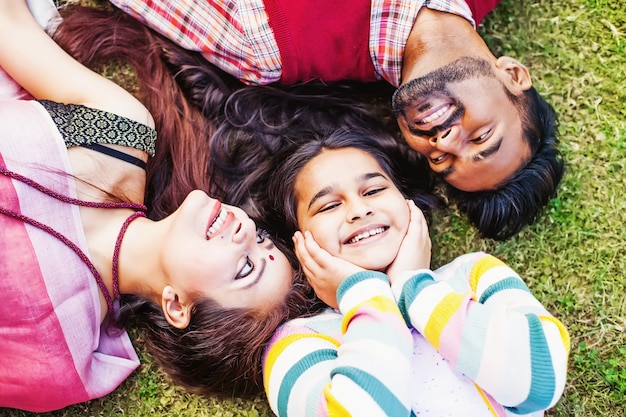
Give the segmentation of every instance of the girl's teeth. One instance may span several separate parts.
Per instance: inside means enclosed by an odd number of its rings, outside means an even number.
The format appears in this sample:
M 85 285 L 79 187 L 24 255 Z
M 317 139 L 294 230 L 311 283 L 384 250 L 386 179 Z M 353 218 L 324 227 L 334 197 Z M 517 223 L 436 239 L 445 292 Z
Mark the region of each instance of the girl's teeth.
M 349 243 L 355 243 L 366 238 L 382 233 L 385 229 L 381 227 L 381 228 L 374 229 L 360 234 L 356 236 L 349 241 Z

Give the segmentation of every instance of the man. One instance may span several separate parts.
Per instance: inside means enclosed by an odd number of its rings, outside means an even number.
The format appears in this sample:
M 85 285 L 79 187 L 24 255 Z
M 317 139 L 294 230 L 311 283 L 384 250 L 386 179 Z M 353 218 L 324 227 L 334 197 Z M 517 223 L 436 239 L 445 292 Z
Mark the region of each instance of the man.
M 396 1 L 384 0 L 304 1 L 282 0 L 195 0 L 184 2 L 169 0 L 110 0 L 116 5 L 187 49 L 201 51 L 208 61 L 248 84 L 276 84 L 288 85 L 315 80 L 330 82 L 345 80 L 371 82 L 383 79 L 398 88 L 393 98 L 394 112 L 407 143 L 427 159 L 431 168 L 451 186 L 450 194 L 484 236 L 503 239 L 515 234 L 524 226 L 532 222 L 554 193 L 563 173 L 563 161 L 556 147 L 556 118 L 552 108 L 533 89 L 528 70 L 511 57 L 495 57 L 474 29 L 482 17 L 496 6 L 499 0 L 412 0 Z

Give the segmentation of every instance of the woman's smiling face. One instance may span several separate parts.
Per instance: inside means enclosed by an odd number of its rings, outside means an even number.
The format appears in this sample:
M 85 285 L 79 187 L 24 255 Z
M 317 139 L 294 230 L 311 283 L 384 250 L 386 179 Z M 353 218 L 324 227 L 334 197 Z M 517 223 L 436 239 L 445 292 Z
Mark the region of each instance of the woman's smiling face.
M 182 295 L 191 298 L 211 298 L 225 307 L 236 307 L 258 309 L 268 308 L 283 300 L 291 285 L 293 270 L 285 255 L 270 240 L 257 230 L 255 223 L 240 208 L 224 205 L 200 191 L 190 193 L 178 210 L 174 213 L 167 242 L 163 251 L 163 261 L 168 275 Z
M 375 158 L 366 152 L 356 148 L 326 149 L 307 163 L 297 176 L 294 190 L 297 200 L 297 220 L 300 231 L 310 231 L 319 245 L 330 253 L 365 269 L 385 271 L 395 258 L 408 227 L 409 211 L 405 198 Z

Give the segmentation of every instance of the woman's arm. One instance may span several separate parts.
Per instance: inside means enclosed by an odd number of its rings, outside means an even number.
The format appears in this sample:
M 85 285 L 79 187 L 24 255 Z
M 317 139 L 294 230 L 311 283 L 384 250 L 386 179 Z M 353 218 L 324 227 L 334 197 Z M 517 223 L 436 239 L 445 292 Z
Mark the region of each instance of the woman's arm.
M 0 65 L 8 74 L 37 99 L 45 99 L 67 104 L 79 104 L 117 114 L 147 125 L 154 128 L 154 121 L 145 107 L 129 93 L 119 86 L 85 67 L 76 61 L 59 47 L 36 22 L 23 0 L 0 0 Z
M 564 390 L 570 344 L 568 333 L 564 325 L 550 314 L 530 292 L 519 276 L 497 258 L 483 253 L 463 255 L 434 273 L 426 271 L 393 282 L 393 287 L 400 309 L 408 323 L 421 333 L 451 364 L 455 370 L 468 376 L 502 405 L 517 413 L 524 414 L 549 408 L 558 401 Z
M 412 337 L 395 303 L 386 276 L 380 272 L 362 271 L 344 280 L 338 289 L 337 296 L 341 315 L 332 312 L 309 318 L 298 319 L 288 323 L 277 332 L 266 350 L 263 366 L 265 390 L 272 410 L 280 417 L 344 415 L 365 416 L 410 416 L 410 383 L 412 347 Z

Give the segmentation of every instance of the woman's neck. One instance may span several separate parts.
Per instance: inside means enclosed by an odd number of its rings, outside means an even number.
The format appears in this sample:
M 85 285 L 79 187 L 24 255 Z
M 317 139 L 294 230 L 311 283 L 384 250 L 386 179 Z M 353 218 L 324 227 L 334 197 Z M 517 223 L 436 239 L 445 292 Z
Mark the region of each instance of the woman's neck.
M 140 295 L 154 300 L 160 292 L 161 274 L 157 274 L 158 266 L 157 253 L 159 240 L 153 231 L 155 222 L 144 218 L 136 218 L 129 223 L 125 232 L 121 233 L 124 223 L 136 212 L 131 209 L 91 208 L 81 206 L 80 211 L 89 250 L 90 258 L 104 283 L 109 295 L 113 297 L 114 278 L 113 273 L 113 261 L 117 257 L 118 265 L 118 282 L 120 293 Z M 105 296 L 101 294 L 103 302 L 103 313 L 107 309 Z M 119 251 L 116 251 L 116 243 L 122 233 Z

